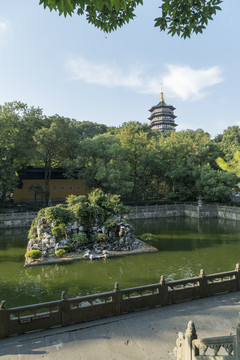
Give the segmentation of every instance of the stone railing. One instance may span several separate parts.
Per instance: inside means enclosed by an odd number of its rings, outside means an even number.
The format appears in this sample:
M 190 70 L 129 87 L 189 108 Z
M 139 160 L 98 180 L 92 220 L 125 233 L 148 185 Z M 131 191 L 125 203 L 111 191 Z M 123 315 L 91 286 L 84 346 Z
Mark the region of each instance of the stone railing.
M 31 225 L 32 220 L 37 216 L 37 212 L 8 212 L 10 213 L 0 214 L 0 228 L 19 227 L 25 227 Z
M 196 204 L 165 204 L 167 205 L 144 206 L 138 206 L 130 207 L 130 211 L 128 215 L 129 219 L 143 219 L 152 218 L 184 216 L 196 218 L 221 218 L 240 221 L 240 208 L 233 206 L 227 206 L 215 204 L 204 204 L 200 206 Z
M 7 309 L 5 300 L 2 301 L 0 307 L 0 338 L 4 338 L 11 335 L 17 335 L 27 332 L 59 326 L 64 326 L 83 322 L 122 314 L 154 307 L 167 305 L 214 295 L 240 290 L 240 269 L 237 263 L 236 270 L 210 275 L 205 275 L 202 269 L 199 277 L 177 280 L 165 282 L 163 275 L 159 283 L 155 284 L 125 289 L 120 289 L 117 282 L 113 291 L 86 296 L 67 299 L 64 291 L 62 294 L 61 300 Z
M 131 219 L 145 219 L 150 218 L 169 217 L 184 216 L 198 218 L 223 218 L 240 221 L 240 207 L 234 207 L 226 206 L 215 204 L 217 205 L 204 204 L 201 206 L 194 204 L 168 204 L 164 205 L 138 206 L 129 207 L 130 213 L 129 211 L 128 218 Z M 0 214 L 0 228 L 18 227 L 22 227 L 29 226 L 34 218 L 37 216 L 37 212 L 25 212 L 23 213 L 11 212 L 4 214 Z
M 177 360 L 240 360 L 240 322 L 238 325 L 236 331 L 236 335 L 217 337 L 197 339 L 197 335 L 194 323 L 190 320 L 185 334 L 181 333 L 178 334 L 178 338 L 176 342 L 176 346 L 174 350 Z

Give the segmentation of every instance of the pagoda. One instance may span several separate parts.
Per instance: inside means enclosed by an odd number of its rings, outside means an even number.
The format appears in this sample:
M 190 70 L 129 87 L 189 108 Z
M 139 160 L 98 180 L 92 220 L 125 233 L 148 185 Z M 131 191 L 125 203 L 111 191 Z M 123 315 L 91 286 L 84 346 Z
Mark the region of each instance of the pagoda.
M 151 113 L 151 117 L 150 115 L 149 119 L 151 122 L 151 128 L 154 130 L 158 130 L 162 132 L 172 130 L 176 131 L 174 130 L 177 125 L 175 122 L 176 115 L 175 117 L 174 112 L 175 108 L 171 105 L 166 104 L 164 100 L 163 93 L 163 91 L 161 91 L 160 100 L 160 102 L 149 110 Z

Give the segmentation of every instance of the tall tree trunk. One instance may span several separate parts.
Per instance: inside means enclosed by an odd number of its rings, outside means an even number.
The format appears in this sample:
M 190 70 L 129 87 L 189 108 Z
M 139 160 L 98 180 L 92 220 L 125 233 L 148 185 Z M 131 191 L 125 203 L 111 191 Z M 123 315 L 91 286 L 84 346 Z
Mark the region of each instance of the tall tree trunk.
M 45 206 L 48 206 L 49 204 L 50 191 L 49 186 L 49 182 L 51 175 L 51 168 L 50 166 L 46 166 L 45 169 Z

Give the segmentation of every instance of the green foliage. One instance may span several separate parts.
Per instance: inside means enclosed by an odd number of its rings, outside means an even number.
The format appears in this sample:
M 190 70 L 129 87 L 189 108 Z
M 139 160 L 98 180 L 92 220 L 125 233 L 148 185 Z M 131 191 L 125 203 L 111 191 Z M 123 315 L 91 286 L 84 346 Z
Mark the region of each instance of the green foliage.
M 120 27 L 129 22 L 135 16 L 134 11 L 137 6 L 138 5 L 143 3 L 143 0 L 70 0 L 40 0 L 39 4 L 43 4 L 45 8 L 47 7 L 51 10 L 55 10 L 59 12 L 59 15 L 64 14 L 64 16 L 68 15 L 72 15 L 75 9 L 78 15 L 85 15 L 88 22 L 107 33 Z
M 37 236 L 37 231 L 38 217 L 34 218 L 31 224 L 31 226 L 28 233 L 28 237 L 29 239 L 34 238 L 38 237 Z
M 223 158 L 227 161 L 231 160 L 233 156 L 233 155 L 236 151 L 240 151 L 240 127 L 236 125 L 235 126 L 231 126 L 224 130 L 223 134 L 218 135 L 214 140 L 214 141 L 218 146 L 221 151 L 222 152 L 217 155 Z
M 76 166 L 83 169 L 79 174 L 86 183 L 89 188 L 101 187 L 104 192 L 115 193 L 122 195 L 132 190 L 133 185 L 129 175 L 130 168 L 127 159 L 127 155 L 120 142 L 117 137 L 108 133 L 107 134 L 99 135 L 91 139 L 86 139 L 80 143 L 80 155 L 77 161 Z
M 60 224 L 58 225 L 53 227 L 52 230 L 52 235 L 53 235 L 58 239 L 56 240 L 60 240 L 64 238 L 66 234 L 65 228 L 65 224 Z
M 145 241 L 150 241 L 150 242 L 154 240 L 156 240 L 156 235 L 155 235 L 151 233 L 144 233 L 146 234 L 142 234 L 142 235 L 138 237 L 142 240 Z
M 66 250 L 62 249 L 58 249 L 60 250 L 57 250 L 55 254 L 59 257 L 62 257 L 66 252 Z
M 116 230 L 117 224 L 117 223 L 116 219 L 112 218 L 109 218 L 109 220 L 108 218 L 104 224 L 107 229 L 108 230 L 113 231 L 111 230 Z
M 205 29 L 207 25 L 209 20 L 213 20 L 213 16 L 217 11 L 222 9 L 218 6 L 222 3 L 222 0 L 208 0 L 204 1 L 200 0 L 162 0 L 162 4 L 160 8 L 162 9 L 162 16 L 155 19 L 155 27 L 159 27 L 161 31 L 166 31 L 173 36 L 176 34 L 184 38 L 189 38 L 194 33 L 201 33 Z
M 217 170 L 212 169 L 209 165 L 202 166 L 204 167 L 199 168 L 197 174 L 198 174 L 196 183 L 196 187 L 199 193 L 203 196 L 206 201 L 217 202 L 224 203 L 229 201 L 232 190 L 235 185 L 237 180 L 235 174 L 228 172 Z
M 225 160 L 221 158 L 220 157 L 216 159 L 216 163 L 217 163 L 219 167 L 225 171 L 235 174 L 239 179 L 240 177 L 240 151 L 236 151 L 233 155 L 233 158 L 227 162 Z
M 73 120 L 72 123 L 73 128 L 74 128 L 78 135 L 78 140 L 82 141 L 83 140 L 87 138 L 92 138 L 98 135 L 106 133 L 108 128 L 107 127 L 106 125 L 102 124 L 95 123 L 88 121 L 84 121 L 82 122 Z
M 45 194 L 43 189 L 41 185 L 40 184 L 36 182 L 37 183 L 33 183 L 29 186 L 28 190 L 34 195 L 34 200 L 36 204 L 37 195 L 38 196 L 40 196 L 42 198 L 44 195 Z
M 102 223 L 107 219 L 107 217 L 114 214 L 120 216 L 124 214 L 128 213 L 129 209 L 121 203 L 120 198 L 120 196 L 115 194 L 108 194 L 104 193 L 101 189 L 97 188 L 98 189 L 95 189 L 89 193 L 88 198 L 90 202 L 95 209 L 97 215 Z
M 44 217 L 45 218 L 47 222 L 51 223 L 52 222 L 56 225 L 64 224 L 66 225 L 70 222 L 74 221 L 75 217 L 73 211 L 72 211 L 61 204 L 54 206 L 45 208 L 39 211 L 38 216 L 38 218 Z
M 26 165 L 30 158 L 34 156 L 33 141 L 32 136 L 36 128 L 35 125 L 35 119 L 37 116 L 41 119 L 41 112 L 36 109 L 27 107 L 27 105 L 20 102 L 12 102 L 10 103 L 6 103 L 0 107 L 0 191 L 2 194 L 2 205 L 5 206 L 6 194 L 7 192 L 11 192 L 17 187 L 18 171 L 22 167 Z
M 87 234 L 84 232 L 79 232 L 81 233 L 74 234 L 73 237 L 74 242 L 78 242 L 82 245 L 84 245 L 88 243 L 89 241 L 87 237 Z
M 74 129 L 70 125 L 70 120 L 66 118 L 56 115 L 51 117 L 45 118 L 42 125 L 35 133 L 33 137 L 35 143 L 36 149 L 36 157 L 35 161 L 39 165 L 39 164 L 44 167 L 45 175 L 45 198 L 46 206 L 48 206 L 49 197 L 50 193 L 49 186 L 49 182 L 51 175 L 51 170 L 56 167 L 64 167 L 67 161 L 71 162 L 71 161 L 76 155 L 76 151 L 78 147 L 77 138 L 77 134 Z
M 102 233 L 97 233 L 99 234 L 95 234 L 94 237 L 94 241 L 95 243 L 99 243 L 106 242 L 108 238 L 108 237 L 107 235 Z
M 93 225 L 95 221 L 95 210 L 93 206 L 91 204 L 87 197 L 83 196 L 82 197 L 78 197 L 78 202 L 71 206 L 71 209 L 75 215 L 76 219 L 80 221 L 80 223 L 85 224 L 83 225 L 89 226 Z
M 143 0 L 40 0 L 39 4 L 43 4 L 44 8 L 48 7 L 49 9 L 58 11 L 59 15 L 64 14 L 64 16 L 71 15 L 76 11 L 78 15 L 86 15 L 87 21 L 96 27 L 106 32 L 110 32 L 127 23 L 135 17 L 134 12 L 137 6 L 143 4 Z M 160 8 L 162 11 L 162 16 L 155 19 L 155 27 L 159 27 L 163 31 L 167 30 L 172 36 L 176 34 L 185 38 L 190 37 L 192 33 L 201 33 L 211 19 L 212 20 L 217 11 L 222 9 L 219 6 L 222 0 L 172 0 L 162 0 L 162 4 Z
M 25 254 L 25 258 L 30 258 L 28 259 L 34 260 L 38 259 L 42 257 L 42 252 L 39 250 L 31 250 L 29 251 Z
M 68 253 L 72 251 L 72 244 L 71 243 L 67 243 L 64 247 L 65 252 L 69 252 Z

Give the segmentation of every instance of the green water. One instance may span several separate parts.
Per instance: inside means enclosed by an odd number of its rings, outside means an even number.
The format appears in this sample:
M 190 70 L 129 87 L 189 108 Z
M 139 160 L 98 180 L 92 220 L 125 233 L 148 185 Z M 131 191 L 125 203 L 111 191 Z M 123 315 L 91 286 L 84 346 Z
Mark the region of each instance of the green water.
M 233 270 L 236 263 L 240 262 L 240 222 L 221 220 L 217 219 L 205 220 L 186 218 L 169 218 L 167 219 L 150 219 L 142 221 L 135 221 L 136 234 L 152 233 L 157 235 L 157 240 L 151 242 L 160 252 L 127 256 L 107 260 L 74 262 L 70 264 L 41 266 L 24 268 L 24 257 L 27 241 L 27 229 L 1 230 L 0 235 L 0 300 L 5 299 L 8 307 L 18 306 L 59 299 L 63 289 L 71 297 L 112 290 L 117 280 L 121 288 L 124 288 L 154 283 L 158 282 L 163 273 L 167 279 L 178 279 L 198 275 L 201 268 L 208 274 L 222 271 Z

